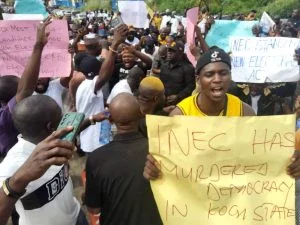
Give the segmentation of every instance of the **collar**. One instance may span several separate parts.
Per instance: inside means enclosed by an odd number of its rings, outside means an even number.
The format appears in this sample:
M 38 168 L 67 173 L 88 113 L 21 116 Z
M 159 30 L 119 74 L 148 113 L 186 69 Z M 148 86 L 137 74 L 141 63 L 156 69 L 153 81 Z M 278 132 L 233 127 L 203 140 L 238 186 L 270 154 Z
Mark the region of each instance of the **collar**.
M 129 133 L 117 134 L 115 135 L 113 139 L 115 141 L 133 140 L 143 138 L 145 137 L 139 132 L 127 132 Z
M 18 143 L 23 150 L 23 152 L 27 155 L 31 155 L 31 154 L 36 147 L 36 145 L 24 139 L 23 138 L 21 135 L 18 135 Z

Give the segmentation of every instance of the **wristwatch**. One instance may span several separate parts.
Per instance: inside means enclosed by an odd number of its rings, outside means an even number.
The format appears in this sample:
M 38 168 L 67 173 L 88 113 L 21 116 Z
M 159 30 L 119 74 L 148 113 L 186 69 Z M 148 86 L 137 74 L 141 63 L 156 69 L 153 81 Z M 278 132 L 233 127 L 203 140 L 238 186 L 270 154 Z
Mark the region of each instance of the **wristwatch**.
M 22 192 L 17 192 L 12 189 L 9 184 L 10 177 L 5 180 L 3 182 L 2 188 L 5 194 L 9 197 L 13 198 L 18 199 L 24 195 L 26 193 L 26 189 Z

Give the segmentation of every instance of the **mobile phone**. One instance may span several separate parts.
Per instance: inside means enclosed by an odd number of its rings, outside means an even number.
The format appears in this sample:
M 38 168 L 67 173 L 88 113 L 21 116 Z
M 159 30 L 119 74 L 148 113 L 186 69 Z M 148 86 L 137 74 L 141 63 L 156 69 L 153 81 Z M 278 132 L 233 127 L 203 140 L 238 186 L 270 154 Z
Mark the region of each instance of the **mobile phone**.
M 112 18 L 111 25 L 114 29 L 115 28 L 119 27 L 120 25 L 124 24 L 123 20 L 122 20 L 121 16 L 119 16 L 115 17 L 113 20 Z
M 72 126 L 73 128 L 73 130 L 67 134 L 60 138 L 63 140 L 66 140 L 72 142 L 74 141 L 76 136 L 77 136 L 79 129 L 79 128 L 81 124 L 84 119 L 85 115 L 82 113 L 69 112 L 64 115 L 59 124 L 57 129 L 60 129 L 68 126 Z

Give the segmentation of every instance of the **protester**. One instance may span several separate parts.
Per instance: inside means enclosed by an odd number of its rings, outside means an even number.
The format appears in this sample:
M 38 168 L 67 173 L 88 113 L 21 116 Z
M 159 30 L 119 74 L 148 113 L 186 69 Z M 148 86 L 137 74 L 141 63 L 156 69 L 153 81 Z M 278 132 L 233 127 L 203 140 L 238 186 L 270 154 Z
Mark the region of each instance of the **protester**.
M 180 115 L 193 116 L 254 116 L 255 114 L 251 107 L 234 96 L 227 94 L 226 93 L 229 88 L 231 81 L 231 77 L 230 72 L 231 68 L 230 57 L 223 50 L 214 48 L 207 52 L 198 60 L 196 68 L 197 80 L 202 88 L 200 93 L 194 96 L 189 97 L 180 102 L 174 110 L 170 114 L 170 116 Z M 152 155 L 148 154 L 144 170 L 144 177 L 149 180 L 157 179 L 160 175 L 160 171 L 155 160 Z M 299 178 L 300 163 L 299 159 L 300 155 L 295 153 L 294 155 L 295 159 L 287 168 L 288 174 L 295 178 Z
M 66 141 L 60 140 L 60 138 L 72 130 L 72 127 L 67 127 L 57 131 L 49 136 L 38 144 L 32 152 L 31 154 L 27 155 L 27 159 L 14 174 L 13 172 L 6 184 L 10 186 L 10 194 L 4 192 L 3 188 L 0 189 L 0 224 L 5 225 L 13 209 L 15 204 L 19 201 L 20 196 L 16 196 L 20 193 L 25 193 L 27 188 L 30 183 L 38 179 L 45 174 L 46 171 L 52 166 L 59 166 L 65 164 L 72 156 L 74 152 L 74 145 Z M 45 220 L 45 218 L 41 218 L 38 224 Z M 11 196 L 12 192 L 14 192 L 15 196 Z
M 159 50 L 158 46 L 155 46 L 155 44 L 152 38 L 150 37 L 145 37 L 145 39 L 143 45 L 143 50 L 142 48 L 141 53 L 145 54 L 150 58 L 153 60 L 154 56 L 158 53 L 158 48 Z
M 139 39 L 136 36 L 136 31 L 133 26 L 129 26 L 129 32 L 127 36 L 126 43 L 130 44 L 131 45 L 137 45 L 139 43 Z
M 111 102 L 118 94 L 123 93 L 128 93 L 133 95 L 136 93 L 140 83 L 144 76 L 144 74 L 143 70 L 138 67 L 133 67 L 129 72 L 127 78 L 118 82 L 113 88 L 107 100 L 107 104 L 110 104 Z
M 134 67 L 137 66 L 141 68 L 144 72 L 146 76 L 146 71 L 151 69 L 152 62 L 151 58 L 137 50 L 134 46 L 127 46 L 125 47 L 124 47 L 121 54 L 122 58 L 122 62 L 121 63 L 117 63 L 113 66 L 114 70 L 112 73 L 110 81 L 110 89 L 112 89 L 115 84 L 119 81 L 127 78 L 129 70 Z M 103 71 L 104 70 L 109 70 L 110 72 L 110 67 L 109 69 L 104 67 Z M 113 49 L 114 52 L 117 53 L 117 46 L 116 49 Z M 140 61 L 136 60 L 140 58 Z
M 11 113 L 18 102 L 33 94 L 34 90 L 35 90 L 39 74 L 42 53 L 45 45 L 47 44 L 49 34 L 45 32 L 47 25 L 51 24 L 49 19 L 44 22 L 44 23 L 39 25 L 37 33 L 37 37 L 36 42 L 34 46 L 33 51 L 20 80 L 17 86 L 17 81 L 5 78 L 1 78 L 1 83 L 6 86 L 1 88 L 1 97 L 0 122 L 0 156 L 4 157 L 8 151 L 13 145 L 17 143 L 17 138 L 18 132 L 14 126 Z
M 165 87 L 166 103 L 168 105 L 175 105 L 186 97 L 190 96 L 192 92 L 195 88 L 195 82 L 194 69 L 192 65 L 184 59 L 184 45 L 180 42 L 172 42 L 167 45 L 167 60 L 166 58 L 167 63 L 162 64 L 160 68 L 159 78 L 161 79 Z
M 158 75 L 158 77 L 160 73 L 160 69 L 162 65 L 166 62 L 167 52 L 167 47 L 165 45 L 161 45 L 158 50 L 157 54 L 154 56 L 152 66 L 152 72 L 154 75 Z
M 153 77 L 145 77 L 141 82 L 139 86 L 138 93 L 138 99 L 140 106 L 140 108 L 142 115 L 150 114 L 161 115 L 166 115 L 166 113 L 162 111 L 165 103 L 165 91 L 164 86 L 162 82 L 159 78 Z
M 288 110 L 284 107 L 286 107 L 285 103 L 286 105 L 285 99 L 293 96 L 296 88 L 296 84 L 290 83 L 283 84 L 278 87 L 274 88 L 269 88 L 267 83 L 259 84 L 251 84 L 246 85 L 235 85 L 231 87 L 229 92 L 238 97 L 244 102 L 250 105 L 258 116 L 269 115 L 276 115 L 291 114 L 292 108 L 291 102 L 288 106 Z
M 63 224 L 68 225 L 75 224 L 78 220 L 78 224 L 87 224 L 86 220 L 81 221 L 84 214 L 80 213 L 80 207 L 79 203 L 73 196 L 73 186 L 68 173 L 69 168 L 66 164 L 62 166 L 51 166 L 45 173 L 42 177 L 37 180 L 30 182 L 26 189 L 17 190 L 13 193 L 9 183 L 10 179 L 29 157 L 40 142 L 47 138 L 57 127 L 61 119 L 62 115 L 61 109 L 54 100 L 47 96 L 41 95 L 29 97 L 19 102 L 13 111 L 13 120 L 16 127 L 23 137 L 18 137 L 18 143 L 13 147 L 0 165 L 0 183 L 5 182 L 6 187 L 12 194 L 12 198 L 20 199 L 16 203 L 16 209 L 20 216 L 19 225 L 44 224 Z M 58 147 L 64 148 L 60 154 L 56 148 L 50 155 L 50 151 L 44 160 L 48 160 L 47 164 L 51 165 L 53 160 L 52 154 L 58 154 L 67 155 L 69 160 L 71 154 L 66 152 L 74 145 L 64 142 Z M 60 165 L 67 161 L 62 156 Z M 27 171 L 29 176 L 32 176 L 31 171 Z M 53 134 L 50 140 L 56 136 Z
M 161 29 L 160 30 L 158 38 L 158 41 L 159 45 L 165 45 L 167 44 L 166 39 L 170 33 L 170 29 L 166 27 L 165 27 Z
M 162 19 L 159 13 L 160 12 L 155 11 L 157 12 L 154 12 L 154 15 L 152 20 L 153 20 L 154 25 L 157 30 L 161 29 L 160 28 L 161 23 Z
M 117 134 L 112 142 L 94 151 L 88 158 L 86 166 L 87 179 L 85 203 L 93 213 L 101 211 L 100 224 L 153 224 L 157 225 L 162 224 L 150 186 L 149 182 L 143 178 L 143 163 L 148 151 L 148 141 L 138 131 L 139 111 L 139 105 L 136 99 L 131 95 L 127 93 L 122 93 L 115 97 L 110 104 L 110 110 L 111 120 L 117 125 Z

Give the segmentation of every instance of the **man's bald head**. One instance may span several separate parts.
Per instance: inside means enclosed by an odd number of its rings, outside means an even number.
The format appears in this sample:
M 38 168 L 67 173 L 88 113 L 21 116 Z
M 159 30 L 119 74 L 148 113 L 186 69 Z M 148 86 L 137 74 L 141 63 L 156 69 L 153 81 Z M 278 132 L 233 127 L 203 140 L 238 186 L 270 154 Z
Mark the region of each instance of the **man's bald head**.
M 116 125 L 118 129 L 118 133 L 120 131 L 128 131 L 137 130 L 138 122 L 138 121 L 140 117 L 140 112 L 139 105 L 137 99 L 133 96 L 127 93 L 121 93 L 114 98 L 110 104 L 109 107 L 111 118 Z
M 6 103 L 7 103 L 16 95 L 18 86 L 19 78 L 15 76 L 2 76 L 4 77 L 0 77 L 0 102 L 5 104 Z
M 50 97 L 45 95 L 35 95 L 24 99 L 17 104 L 12 113 L 13 119 L 15 126 L 25 139 L 34 143 L 38 143 L 49 135 L 56 129 L 61 119 L 62 113 L 60 108 L 56 102 Z

